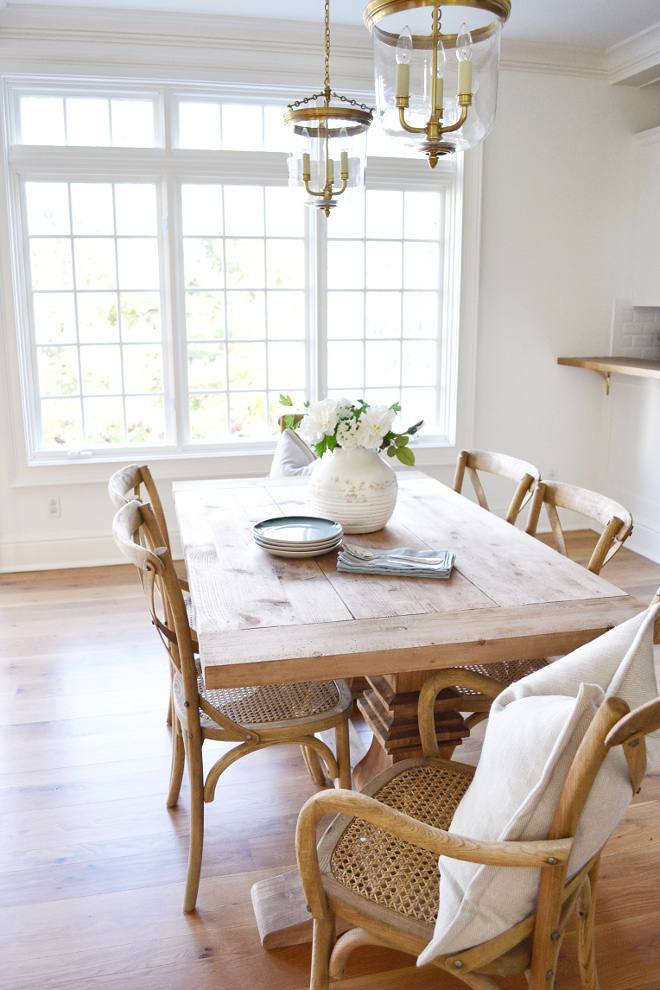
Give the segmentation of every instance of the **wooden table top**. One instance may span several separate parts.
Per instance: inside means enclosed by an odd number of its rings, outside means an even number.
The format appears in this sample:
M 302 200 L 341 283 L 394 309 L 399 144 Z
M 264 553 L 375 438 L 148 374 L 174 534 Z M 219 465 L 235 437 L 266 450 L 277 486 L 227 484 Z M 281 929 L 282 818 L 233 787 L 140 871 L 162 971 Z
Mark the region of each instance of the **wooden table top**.
M 396 512 L 386 527 L 377 533 L 350 537 L 351 542 L 380 548 L 401 546 L 453 550 L 457 556 L 450 580 L 372 576 L 337 573 L 335 552 L 316 558 L 291 560 L 270 555 L 253 543 L 252 527 L 257 521 L 281 515 L 312 514 L 307 501 L 307 479 L 256 479 L 180 482 L 173 486 L 207 687 L 227 687 L 391 673 L 566 653 L 642 610 L 644 604 L 421 472 L 400 473 Z

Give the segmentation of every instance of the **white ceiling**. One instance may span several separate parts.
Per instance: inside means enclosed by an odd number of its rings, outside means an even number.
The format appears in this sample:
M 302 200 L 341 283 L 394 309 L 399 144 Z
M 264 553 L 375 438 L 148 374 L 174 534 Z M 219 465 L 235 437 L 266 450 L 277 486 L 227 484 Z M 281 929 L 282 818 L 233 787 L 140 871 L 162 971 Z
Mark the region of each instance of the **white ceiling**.
M 647 30 L 660 22 L 660 0 L 512 0 L 512 13 L 503 33 L 505 38 L 551 44 L 571 44 L 605 49 Z M 53 6 L 86 7 L 168 11 L 262 18 L 315 21 L 323 22 L 324 0 L 244 0 L 241 4 L 234 0 L 64 0 L 38 0 L 41 4 Z M 331 0 L 331 22 L 360 25 L 366 0 Z M 7 7 L 34 4 L 35 0 L 7 0 Z

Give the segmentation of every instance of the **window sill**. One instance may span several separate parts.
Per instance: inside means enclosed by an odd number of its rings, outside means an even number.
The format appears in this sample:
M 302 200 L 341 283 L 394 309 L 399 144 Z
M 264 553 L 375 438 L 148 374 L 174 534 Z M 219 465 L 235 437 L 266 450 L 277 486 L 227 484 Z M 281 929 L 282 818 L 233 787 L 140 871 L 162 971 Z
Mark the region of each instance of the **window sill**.
M 49 462 L 37 462 L 22 465 L 9 484 L 12 488 L 106 483 L 112 472 L 122 464 L 135 463 L 148 463 L 156 480 L 170 481 L 203 478 L 260 477 L 269 473 L 276 441 L 266 441 L 254 449 L 165 453 L 150 451 L 126 451 L 113 456 L 60 460 Z M 435 440 L 415 442 L 414 449 L 417 469 L 455 464 L 458 447 Z

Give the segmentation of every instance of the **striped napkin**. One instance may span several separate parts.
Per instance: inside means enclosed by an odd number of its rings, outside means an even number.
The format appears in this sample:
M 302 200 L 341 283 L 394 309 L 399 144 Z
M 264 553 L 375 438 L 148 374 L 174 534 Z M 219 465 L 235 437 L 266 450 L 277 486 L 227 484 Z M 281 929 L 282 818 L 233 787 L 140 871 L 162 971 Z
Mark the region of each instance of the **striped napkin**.
M 373 560 L 365 560 L 353 554 L 346 548 L 337 556 L 337 570 L 346 573 L 449 579 L 455 558 L 455 553 L 449 551 L 433 550 L 422 551 L 404 547 L 390 550 L 379 550 L 370 548 L 370 552 L 375 555 Z M 399 559 L 405 557 L 410 559 Z

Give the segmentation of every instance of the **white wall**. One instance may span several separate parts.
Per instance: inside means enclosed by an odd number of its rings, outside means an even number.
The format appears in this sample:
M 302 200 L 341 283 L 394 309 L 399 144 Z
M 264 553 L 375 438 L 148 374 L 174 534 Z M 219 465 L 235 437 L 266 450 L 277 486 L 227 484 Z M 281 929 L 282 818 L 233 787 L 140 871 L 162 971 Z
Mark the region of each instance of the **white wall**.
M 602 447 L 601 423 L 605 414 L 603 381 L 592 372 L 556 366 L 558 355 L 608 354 L 613 297 L 631 295 L 632 271 L 631 250 L 634 185 L 633 133 L 660 123 L 657 86 L 643 90 L 610 85 L 604 75 L 530 71 L 506 66 L 502 71 L 498 114 L 493 132 L 485 143 L 476 393 L 473 437 L 465 440 L 476 446 L 505 451 L 535 461 L 545 474 L 594 488 L 603 477 L 598 455 Z M 17 472 L 20 453 L 7 443 L 12 409 L 6 394 L 0 397 L 0 570 L 91 564 L 118 559 L 108 535 L 112 512 L 104 486 L 112 465 L 86 465 L 85 482 L 62 482 L 62 470 L 35 468 Z M 172 477 L 216 476 L 226 469 L 214 458 L 203 462 L 155 464 L 155 473 L 166 497 Z M 8 375 L 15 375 L 11 304 L 2 299 L 2 360 Z M 230 464 L 231 474 L 265 473 L 263 460 Z M 448 481 L 453 473 L 439 454 L 425 469 Z M 46 519 L 46 499 L 59 494 L 63 511 L 60 519 Z M 0 266 L 8 264 L 4 220 L 0 209 Z M 367 61 L 363 51 L 356 63 L 355 82 L 364 85 Z M 350 84 L 350 59 L 344 56 L 337 85 Z M 647 486 L 650 477 L 630 468 L 632 486 Z M 660 513 L 651 512 L 648 519 L 660 535 Z M 657 404 L 638 409 L 639 416 L 660 412 Z

